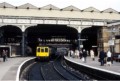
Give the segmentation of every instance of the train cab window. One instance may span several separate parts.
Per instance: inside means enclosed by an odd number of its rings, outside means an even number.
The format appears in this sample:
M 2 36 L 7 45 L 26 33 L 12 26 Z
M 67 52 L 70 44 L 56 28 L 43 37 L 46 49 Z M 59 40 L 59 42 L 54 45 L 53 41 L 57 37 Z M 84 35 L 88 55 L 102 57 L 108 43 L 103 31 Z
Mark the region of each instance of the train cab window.
M 48 48 L 45 48 L 45 52 L 48 52 Z
M 44 52 L 44 48 L 41 48 L 41 52 Z
M 38 48 L 37 51 L 40 52 L 40 48 Z

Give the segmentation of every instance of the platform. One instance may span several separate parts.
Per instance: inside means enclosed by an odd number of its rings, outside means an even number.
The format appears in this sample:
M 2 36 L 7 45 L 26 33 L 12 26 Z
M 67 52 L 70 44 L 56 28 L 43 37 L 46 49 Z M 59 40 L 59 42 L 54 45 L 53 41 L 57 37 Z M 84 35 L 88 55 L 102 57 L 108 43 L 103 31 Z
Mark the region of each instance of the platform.
M 15 57 L 13 58 L 8 58 L 8 61 L 5 62 L 4 63 L 2 58 L 0 58 L 0 81 L 15 81 L 16 80 L 16 76 L 19 65 L 23 62 L 28 59 L 32 58 L 34 57 Z
M 120 75 L 120 62 L 113 61 L 113 64 L 110 66 L 106 65 L 102 66 L 100 66 L 100 62 L 98 62 L 98 57 L 95 57 L 95 61 L 94 61 L 89 57 L 87 57 L 87 61 L 85 64 L 81 59 L 77 58 L 74 58 L 65 56 L 66 59 L 73 62 L 90 68 L 96 69 L 107 72 L 118 75 Z

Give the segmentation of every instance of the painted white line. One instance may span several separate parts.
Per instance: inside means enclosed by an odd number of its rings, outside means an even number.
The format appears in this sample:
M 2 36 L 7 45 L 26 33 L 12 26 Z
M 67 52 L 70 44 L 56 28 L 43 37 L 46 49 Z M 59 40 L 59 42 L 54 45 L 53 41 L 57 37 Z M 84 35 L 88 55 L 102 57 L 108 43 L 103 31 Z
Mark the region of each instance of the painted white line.
M 30 60 L 34 59 L 36 57 L 28 59 L 21 63 L 19 67 L 18 68 L 16 77 L 16 81 L 19 81 L 20 72 L 21 68 L 23 65 L 25 63 Z M 24 58 L 24 57 L 23 56 L 23 58 Z

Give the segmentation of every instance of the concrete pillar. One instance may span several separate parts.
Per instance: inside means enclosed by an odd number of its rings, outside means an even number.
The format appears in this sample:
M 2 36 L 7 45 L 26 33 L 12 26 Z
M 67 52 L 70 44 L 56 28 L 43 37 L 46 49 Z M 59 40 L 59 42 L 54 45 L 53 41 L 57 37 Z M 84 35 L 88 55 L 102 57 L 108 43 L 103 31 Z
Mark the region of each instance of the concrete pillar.
M 25 56 L 25 32 L 22 32 L 22 56 Z
M 25 25 L 22 25 L 22 44 L 21 42 L 22 46 L 22 56 L 25 56 Z
M 81 48 L 80 49 L 81 42 L 80 38 L 81 40 L 81 33 L 82 29 L 79 25 L 78 30 L 78 47 L 79 51 Z
M 78 33 L 78 50 L 80 50 L 81 40 L 80 42 L 81 37 L 81 33 Z

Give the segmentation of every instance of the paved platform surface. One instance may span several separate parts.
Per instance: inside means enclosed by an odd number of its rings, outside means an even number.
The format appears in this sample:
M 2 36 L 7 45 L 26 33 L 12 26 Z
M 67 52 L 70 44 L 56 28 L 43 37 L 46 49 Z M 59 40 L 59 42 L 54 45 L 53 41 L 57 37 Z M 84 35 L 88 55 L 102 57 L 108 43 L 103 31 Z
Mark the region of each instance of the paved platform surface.
M 32 58 L 34 57 L 15 57 L 13 58 L 8 58 L 8 61 L 5 62 L 4 63 L 2 58 L 0 58 L 0 81 L 15 81 L 17 72 L 17 70 L 20 64 L 24 61 L 28 59 Z
M 95 61 L 91 61 L 93 60 L 89 57 L 87 57 L 87 61 L 85 64 L 81 59 L 77 58 L 67 57 L 66 55 L 66 59 L 73 61 L 71 62 L 79 63 L 83 65 L 86 65 L 91 67 L 94 68 L 94 67 L 100 70 L 102 70 L 108 72 L 114 73 L 120 75 L 120 62 L 117 62 L 115 60 L 111 66 L 106 65 L 102 66 L 100 66 L 100 62 L 98 62 L 98 57 L 95 57 Z

